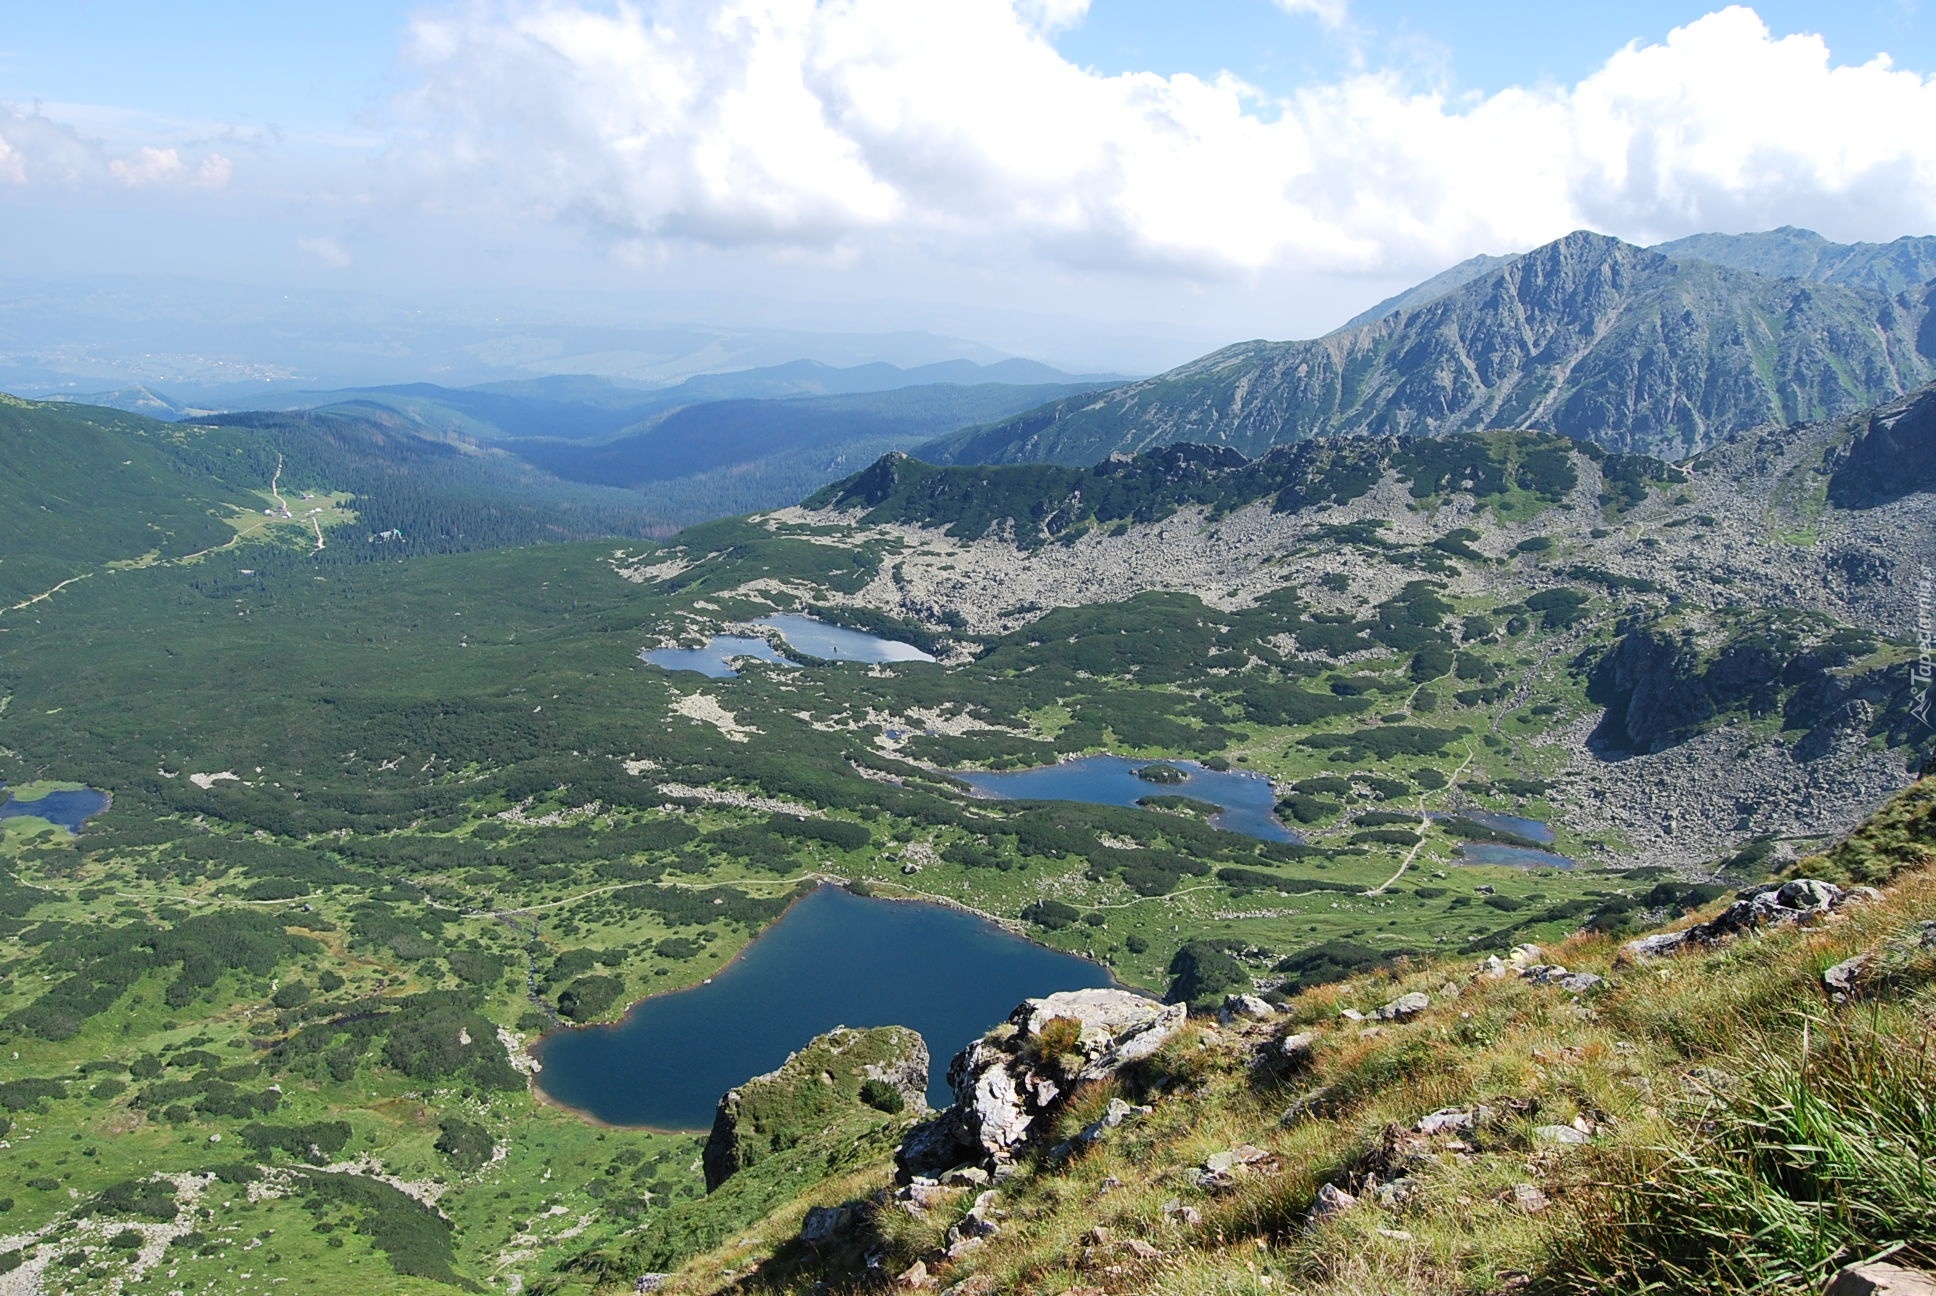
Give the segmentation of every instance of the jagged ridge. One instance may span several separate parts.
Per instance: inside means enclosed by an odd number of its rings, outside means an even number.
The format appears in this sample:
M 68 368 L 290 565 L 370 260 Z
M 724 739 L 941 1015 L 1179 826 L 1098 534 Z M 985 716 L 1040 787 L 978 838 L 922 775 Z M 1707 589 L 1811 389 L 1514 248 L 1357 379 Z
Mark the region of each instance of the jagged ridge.
M 1091 463 L 1108 455 L 1186 441 L 1232 447 L 1247 454 L 1325 434 L 1436 435 L 1506 426 L 1528 426 L 1593 441 L 1608 448 L 1678 458 L 1754 425 L 1821 419 L 1893 397 L 1936 375 L 1927 334 L 1928 290 L 1892 295 L 1864 288 L 1765 276 L 1694 260 L 1681 260 L 1582 231 L 1532 251 L 1418 308 L 1309 342 L 1243 342 L 1101 397 L 1077 397 L 923 447 L 923 456 L 956 463 Z

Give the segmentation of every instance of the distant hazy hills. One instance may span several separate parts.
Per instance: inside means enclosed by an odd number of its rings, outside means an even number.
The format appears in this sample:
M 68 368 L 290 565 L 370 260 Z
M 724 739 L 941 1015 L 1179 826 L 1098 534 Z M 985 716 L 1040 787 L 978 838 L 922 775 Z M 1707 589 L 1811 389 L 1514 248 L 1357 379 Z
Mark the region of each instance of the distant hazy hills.
M 664 534 L 705 519 L 788 504 L 886 453 L 1120 380 L 1112 377 L 1081 379 L 1033 361 L 1010 359 L 987 364 L 956 360 L 905 368 L 881 362 L 841 367 L 806 360 L 692 379 L 654 390 L 587 375 L 563 375 L 458 388 L 422 383 L 307 393 L 293 409 L 216 414 L 185 408 L 151 388 L 136 386 L 82 400 L 8 406 L 9 457 L 34 464 L 36 474 L 9 479 L 16 490 L 49 489 L 47 508 L 23 495 L 12 503 L 15 521 L 72 502 L 78 532 L 104 525 L 112 540 L 98 555 L 79 544 L 84 563 L 140 556 L 133 542 L 161 535 L 119 535 L 116 520 L 151 512 L 107 497 L 126 474 L 104 474 L 99 492 L 88 465 L 124 461 L 160 482 L 173 481 L 188 450 L 219 444 L 261 452 L 235 482 L 259 490 L 282 452 L 296 481 L 351 492 L 371 531 L 402 530 L 414 549 L 442 549 L 602 534 Z M 44 548 L 23 535 L 17 545 L 0 546 L 0 591 L 38 592 L 67 574 L 56 544 L 30 572 L 23 555 Z M 192 476 L 177 493 L 202 502 L 180 519 L 197 545 L 227 539 Z M 193 420 L 177 435 L 149 419 Z M 41 515 L 37 535 L 67 534 Z M 119 415 L 102 406 L 125 407 L 150 417 Z
M 760 460 L 779 453 L 840 442 L 890 440 L 914 443 L 967 425 L 987 422 L 1080 392 L 1094 392 L 1092 385 L 1062 383 L 1021 386 L 987 383 L 970 386 L 935 384 L 879 391 L 778 400 L 730 399 L 686 406 L 668 414 L 645 429 L 598 445 L 566 441 L 519 442 L 512 447 L 521 457 L 564 478 L 598 484 L 633 486 Z
M 426 433 L 490 441 L 529 438 L 601 440 L 636 431 L 680 408 L 724 400 L 775 399 L 881 392 L 938 384 L 1007 385 L 1084 384 L 1089 387 L 1121 381 L 1121 375 L 1071 375 L 1034 361 L 1011 359 L 988 364 L 956 360 L 905 368 L 885 363 L 838 367 L 807 360 L 736 371 L 695 376 L 673 386 L 650 388 L 591 375 L 562 375 L 457 388 L 421 383 L 300 393 L 280 407 L 292 409 L 339 408 L 388 410 L 415 423 Z
M 580 374 L 458 388 L 414 384 L 307 394 L 301 404 L 315 413 L 348 417 L 432 441 L 492 447 L 567 482 L 640 491 L 638 503 L 652 530 L 664 531 L 713 517 L 784 505 L 890 450 L 905 450 L 945 433 L 998 420 L 1053 400 L 1123 381 L 1113 376 L 1079 378 L 1032 361 L 1013 359 L 984 365 L 964 359 L 908 368 L 879 363 L 839 368 L 809 361 L 696 377 L 669 388 L 648 390 Z
M 110 391 L 72 395 L 57 395 L 46 397 L 49 401 L 115 409 L 159 419 L 173 421 L 203 412 L 146 386 L 137 385 Z
M 1679 458 L 1755 425 L 1822 419 L 1887 400 L 1936 375 L 1936 327 L 1930 323 L 1932 289 L 1915 276 L 1936 271 L 1936 239 L 1908 239 L 1885 245 L 1836 246 L 1802 230 L 1700 238 L 1663 250 L 1644 250 L 1601 235 L 1577 233 L 1508 261 L 1467 263 L 1398 299 L 1398 311 L 1311 341 L 1239 343 L 1160 375 L 1097 395 L 1068 399 L 922 446 L 920 457 L 954 463 L 1052 462 L 1076 465 L 1179 441 L 1228 446 L 1249 455 L 1314 436 L 1361 433 L 1427 435 L 1516 426 L 1556 432 L 1616 449 Z M 1428 301 L 1417 298 L 1466 275 L 1472 276 Z M 1797 266 L 1823 278 L 1783 277 Z

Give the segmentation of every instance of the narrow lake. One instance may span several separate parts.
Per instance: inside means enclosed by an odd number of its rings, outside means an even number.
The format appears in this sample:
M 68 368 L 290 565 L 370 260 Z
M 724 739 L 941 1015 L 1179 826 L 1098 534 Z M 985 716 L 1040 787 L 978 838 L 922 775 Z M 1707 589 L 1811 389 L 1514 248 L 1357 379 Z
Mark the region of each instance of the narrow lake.
M 921 1033 L 931 1049 L 930 1102 L 949 1102 L 944 1073 L 952 1054 L 999 1021 L 1024 998 L 1111 984 L 1105 968 L 1031 943 L 973 916 L 933 904 L 862 898 L 828 885 L 801 900 L 707 984 L 641 1001 L 617 1024 L 559 1030 L 533 1049 L 543 1065 L 535 1080 L 546 1096 L 607 1123 L 673 1129 L 707 1129 L 724 1090 L 776 1067 L 811 1038 L 836 1026 L 905 1025 Z
M 0 786 L 0 819 L 16 817 L 34 817 L 48 820 L 76 834 L 81 833 L 87 819 L 105 810 L 111 802 L 108 794 L 91 788 L 51 791 L 31 800 L 5 795 L 4 784 Z
M 1095 755 L 1037 768 L 1013 771 L 949 771 L 984 794 L 1001 799 L 1061 800 L 1130 807 L 1149 797 L 1182 796 L 1223 808 L 1210 820 L 1214 826 L 1272 842 L 1295 842 L 1302 839 L 1275 817 L 1276 794 L 1268 778 L 1245 771 L 1213 771 L 1193 761 L 1154 761 L 1109 755 Z M 1154 782 L 1137 773 L 1154 765 L 1169 767 L 1184 776 L 1178 781 Z
M 908 644 L 833 625 L 799 614 L 777 614 L 755 623 L 758 628 L 774 630 L 792 647 L 801 653 L 826 660 L 867 663 L 882 663 L 911 661 L 932 662 L 936 660 L 933 656 Z

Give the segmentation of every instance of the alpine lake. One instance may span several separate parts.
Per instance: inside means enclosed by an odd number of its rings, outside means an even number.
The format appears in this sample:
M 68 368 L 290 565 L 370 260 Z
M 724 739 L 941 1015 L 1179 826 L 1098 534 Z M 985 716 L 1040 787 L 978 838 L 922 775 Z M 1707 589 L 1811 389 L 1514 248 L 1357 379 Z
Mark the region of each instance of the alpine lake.
M 554 1031 L 536 1046 L 538 1088 L 553 1101 L 608 1124 L 674 1130 L 705 1129 L 724 1091 L 780 1065 L 790 1053 L 833 1027 L 907 1026 L 921 1033 L 931 1052 L 929 1099 L 938 1106 L 950 1100 L 943 1078 L 951 1055 L 1001 1020 L 1024 998 L 1113 984 L 1105 968 L 1086 960 L 1039 946 L 974 915 L 930 903 L 867 898 L 825 885 L 803 897 L 720 972 L 701 985 L 640 1001 L 617 1023 Z
M 1272 842 L 1295 842 L 1301 838 L 1275 818 L 1276 795 L 1270 780 L 1260 775 L 1241 771 L 1211 769 L 1193 761 L 1146 761 L 1111 755 L 1093 755 L 1042 767 L 1011 771 L 952 771 L 952 775 L 985 796 L 1000 799 L 1058 800 L 1131 807 L 1166 798 L 1181 798 L 1217 807 L 1209 822 L 1214 826 Z
M 107 793 L 91 788 L 59 788 L 28 797 L 7 794 L 4 784 L 0 784 L 0 820 L 19 817 L 28 817 L 46 820 L 76 835 L 81 832 L 88 819 L 106 810 L 112 800 Z
M 875 664 L 897 662 L 934 662 L 934 657 L 909 644 L 823 622 L 801 614 L 777 614 L 753 623 L 753 628 L 778 636 L 797 654 L 826 661 Z M 778 652 L 768 638 L 742 635 L 714 635 L 703 647 L 645 649 L 638 654 L 642 660 L 670 671 L 693 671 L 711 678 L 735 678 L 739 673 L 734 661 L 748 659 L 786 667 L 799 665 Z

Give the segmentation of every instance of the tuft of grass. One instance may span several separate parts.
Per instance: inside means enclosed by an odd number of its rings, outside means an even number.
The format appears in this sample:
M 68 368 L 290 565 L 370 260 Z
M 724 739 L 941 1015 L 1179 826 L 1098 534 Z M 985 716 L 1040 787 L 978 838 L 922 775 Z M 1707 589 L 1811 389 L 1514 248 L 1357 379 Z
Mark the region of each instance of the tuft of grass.
M 1818 1289 L 1829 1274 L 1844 1265 L 1896 1252 L 1911 1264 L 1936 1261 L 1936 1071 L 1927 1033 L 1910 1037 L 1863 1022 L 1809 1022 L 1793 1047 L 1763 1046 L 1743 1055 L 1738 1088 L 1698 1115 L 1692 1141 L 1642 1148 L 1617 1168 L 1612 1210 L 1584 1218 L 1583 1246 L 1574 1252 L 1558 1289 L 1578 1292 L 1645 1289 L 1739 1293 Z

